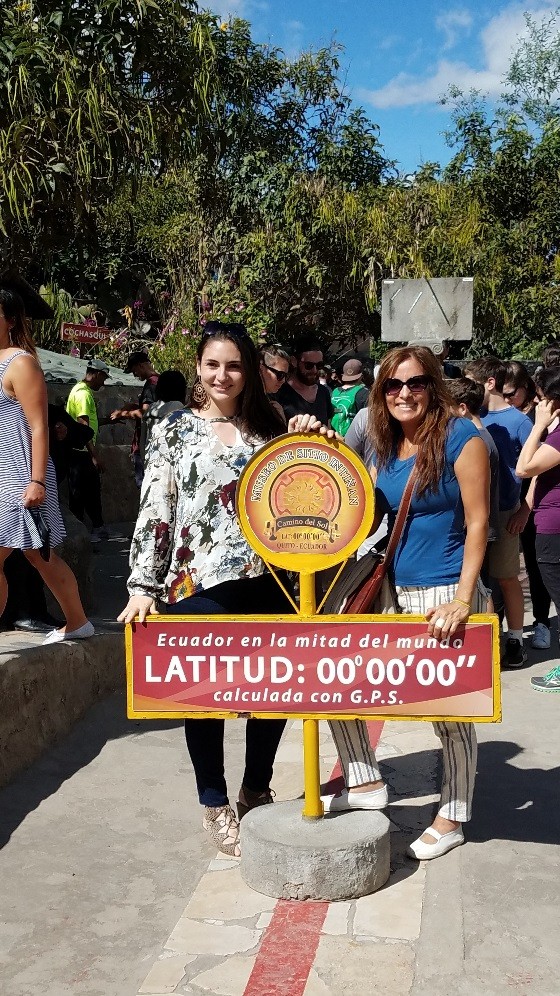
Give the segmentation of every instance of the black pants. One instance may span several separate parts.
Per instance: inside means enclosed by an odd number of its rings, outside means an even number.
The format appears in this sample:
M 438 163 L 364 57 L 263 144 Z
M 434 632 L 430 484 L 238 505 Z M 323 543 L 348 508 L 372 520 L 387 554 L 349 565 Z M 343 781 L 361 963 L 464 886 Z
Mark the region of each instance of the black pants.
M 560 626 L 560 534 L 551 535 L 536 533 L 536 560 L 548 593 L 555 606 Z
M 103 527 L 103 519 L 101 501 L 101 488 L 100 475 L 88 452 L 73 451 L 68 471 L 69 505 L 70 511 L 83 522 L 85 512 L 89 516 L 93 528 Z
M 192 614 L 213 615 L 217 614 L 240 615 L 291 613 L 293 609 L 273 577 L 267 573 L 260 577 L 227 582 L 166 607 L 166 613 L 183 615 Z M 205 806 L 215 807 L 228 804 L 224 765 L 224 719 L 186 719 L 185 733 L 188 750 L 194 770 L 200 803 Z M 248 719 L 246 726 L 246 746 L 243 784 L 251 791 L 262 792 L 268 789 L 272 777 L 274 761 L 286 721 L 282 719 Z M 290 583 L 283 571 L 279 573 L 285 586 L 291 592 Z
M 531 601 L 535 623 L 542 623 L 548 627 L 551 598 L 543 579 L 536 552 L 536 530 L 532 512 L 520 537 L 523 551 L 525 565 L 528 575 Z

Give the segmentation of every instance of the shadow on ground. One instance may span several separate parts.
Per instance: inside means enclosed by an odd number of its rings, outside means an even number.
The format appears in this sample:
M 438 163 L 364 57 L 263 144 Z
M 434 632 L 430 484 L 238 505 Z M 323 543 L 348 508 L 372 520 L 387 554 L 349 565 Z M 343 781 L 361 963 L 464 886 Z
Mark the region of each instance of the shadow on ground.
M 68 737 L 48 751 L 10 784 L 0 791 L 0 849 L 6 844 L 21 822 L 47 798 L 58 791 L 62 784 L 95 759 L 109 740 L 138 735 L 181 725 L 181 720 L 129 720 L 126 715 L 125 694 L 120 692 L 94 705 L 76 725 Z

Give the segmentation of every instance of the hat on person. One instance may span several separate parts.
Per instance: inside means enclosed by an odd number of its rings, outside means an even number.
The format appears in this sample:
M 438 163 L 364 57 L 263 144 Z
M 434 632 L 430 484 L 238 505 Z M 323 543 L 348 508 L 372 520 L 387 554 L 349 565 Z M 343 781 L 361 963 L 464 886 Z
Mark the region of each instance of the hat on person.
M 133 372 L 134 367 L 142 363 L 150 362 L 150 358 L 146 351 L 141 350 L 132 352 L 129 356 L 124 371 L 125 373 L 129 373 Z
M 360 380 L 362 376 L 362 365 L 360 360 L 352 359 L 345 362 L 343 368 L 341 377 L 342 383 L 354 383 Z
M 108 366 L 104 361 L 100 359 L 93 358 L 87 360 L 87 369 L 90 370 L 104 373 L 108 378 L 110 375 L 110 370 Z

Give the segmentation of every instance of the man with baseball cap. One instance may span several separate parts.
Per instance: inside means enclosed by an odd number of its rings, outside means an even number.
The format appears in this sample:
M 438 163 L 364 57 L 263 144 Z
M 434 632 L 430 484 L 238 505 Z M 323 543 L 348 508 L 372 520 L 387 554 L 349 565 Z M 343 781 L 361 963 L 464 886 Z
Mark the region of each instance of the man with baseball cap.
M 95 445 L 99 428 L 99 422 L 94 393 L 101 389 L 110 375 L 110 369 L 102 359 L 91 358 L 87 360 L 87 366 L 84 378 L 74 386 L 68 397 L 66 410 L 73 419 L 89 426 L 93 429 L 93 438 L 82 447 L 72 449 L 68 470 L 69 508 L 76 517 L 82 521 L 86 512 L 92 523 L 91 541 L 96 543 L 109 536 L 104 526 L 101 502 L 101 489 L 100 474 L 103 469 L 96 452 Z
M 345 436 L 354 418 L 359 410 L 367 405 L 369 393 L 362 380 L 362 362 L 356 358 L 346 360 L 341 370 L 341 386 L 335 388 L 331 396 L 334 412 L 332 419 L 332 426 L 340 435 Z
M 111 421 L 134 418 L 135 422 L 134 434 L 131 446 L 131 458 L 133 462 L 136 484 L 140 489 L 144 474 L 144 468 L 140 445 L 142 425 L 142 418 L 153 403 L 157 400 L 155 390 L 159 376 L 152 364 L 148 354 L 144 349 L 131 352 L 123 372 L 133 374 L 135 378 L 144 382 L 137 404 L 129 404 L 112 412 L 110 416 Z

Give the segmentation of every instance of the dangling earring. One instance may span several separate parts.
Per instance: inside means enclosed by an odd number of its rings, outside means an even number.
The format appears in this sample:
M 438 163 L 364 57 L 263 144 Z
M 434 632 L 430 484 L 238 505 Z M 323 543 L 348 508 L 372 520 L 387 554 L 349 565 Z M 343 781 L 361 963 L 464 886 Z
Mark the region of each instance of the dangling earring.
M 199 377 L 198 377 L 194 384 L 192 392 L 192 396 L 193 400 L 200 410 L 207 410 L 210 406 L 210 401 Z

